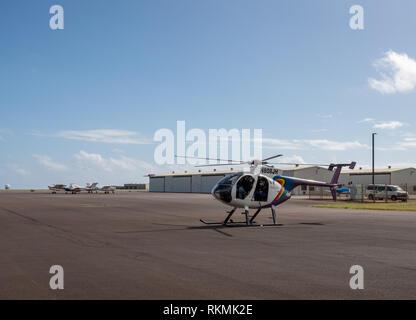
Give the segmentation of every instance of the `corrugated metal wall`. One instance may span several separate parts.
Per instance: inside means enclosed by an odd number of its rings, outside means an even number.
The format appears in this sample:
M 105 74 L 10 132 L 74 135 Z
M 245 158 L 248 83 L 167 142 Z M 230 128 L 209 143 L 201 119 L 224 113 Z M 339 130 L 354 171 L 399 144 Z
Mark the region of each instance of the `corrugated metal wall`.
M 201 178 L 201 193 L 210 193 L 215 184 L 226 175 L 202 175 Z
M 204 175 L 198 174 L 193 175 L 179 176 L 150 177 L 149 186 L 149 192 L 168 192 L 191 193 L 210 193 L 215 184 L 222 178 L 226 175 L 224 174 Z
M 174 176 L 172 179 L 172 188 L 170 192 L 175 192 L 190 193 L 191 191 L 191 184 L 192 176 L 178 176 L 180 177 Z
M 367 185 L 372 183 L 372 175 L 370 174 L 345 174 L 341 175 L 340 183 L 349 184 L 352 182 L 352 184 Z M 374 179 L 376 184 L 391 184 L 391 174 L 389 173 L 381 174 L 375 174 Z
M 163 192 L 165 191 L 164 187 L 165 179 L 164 177 L 150 177 L 149 182 L 149 191 L 152 192 Z

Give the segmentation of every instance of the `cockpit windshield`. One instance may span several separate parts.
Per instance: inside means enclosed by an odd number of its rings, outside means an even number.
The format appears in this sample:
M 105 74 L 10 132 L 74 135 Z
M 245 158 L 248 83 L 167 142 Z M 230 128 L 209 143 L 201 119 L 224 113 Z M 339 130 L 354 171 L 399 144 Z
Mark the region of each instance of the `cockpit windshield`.
M 233 186 L 238 179 L 244 174 L 240 172 L 241 173 L 237 173 L 231 174 L 226 176 L 220 180 L 218 182 L 214 187 L 211 193 L 215 196 L 214 197 L 226 203 L 230 203 L 232 201 L 232 197 L 231 193 Z
M 244 173 L 240 172 L 238 173 L 234 173 L 226 176 L 220 180 L 219 180 L 217 184 L 220 185 L 234 185 L 235 183 L 243 174 Z

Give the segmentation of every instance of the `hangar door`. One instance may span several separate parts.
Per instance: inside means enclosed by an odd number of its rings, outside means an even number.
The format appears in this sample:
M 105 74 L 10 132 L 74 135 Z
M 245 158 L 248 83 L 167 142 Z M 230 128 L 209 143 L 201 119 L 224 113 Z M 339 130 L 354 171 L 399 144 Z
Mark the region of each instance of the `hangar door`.
M 150 182 L 149 189 L 150 192 L 164 192 L 165 190 L 164 191 L 165 178 L 163 177 L 159 177 L 155 178 L 150 178 Z
M 347 182 L 351 182 L 354 184 L 360 184 L 367 185 L 372 183 L 372 175 L 370 174 L 350 174 L 349 177 L 349 181 Z M 385 173 L 387 174 L 381 173 L 375 173 L 374 180 L 375 180 L 375 184 L 390 184 L 391 182 L 391 177 L 390 173 Z
M 201 178 L 201 193 L 210 193 L 215 184 L 222 178 L 226 175 L 220 174 L 222 175 L 202 175 Z
M 190 193 L 191 191 L 191 176 L 180 176 L 178 177 L 173 177 L 172 180 L 171 191 L 169 192 L 179 192 Z

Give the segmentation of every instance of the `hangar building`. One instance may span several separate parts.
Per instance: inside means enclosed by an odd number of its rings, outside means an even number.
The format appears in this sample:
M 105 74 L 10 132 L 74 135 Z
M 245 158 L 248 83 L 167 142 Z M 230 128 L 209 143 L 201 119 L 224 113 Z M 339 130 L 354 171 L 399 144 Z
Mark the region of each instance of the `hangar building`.
M 238 171 L 230 170 L 228 171 L 222 171 L 183 173 L 176 173 L 161 175 L 154 175 L 149 177 L 149 192 L 170 192 L 193 193 L 209 193 L 217 182 L 226 175 Z M 416 168 L 389 168 L 387 169 L 375 169 L 375 183 L 399 185 L 410 193 L 416 193 Z M 323 181 L 330 181 L 332 177 L 333 173 L 326 168 L 317 166 L 299 166 L 279 169 L 279 174 L 284 176 L 293 177 Z M 341 173 L 339 182 L 346 185 L 351 184 L 362 184 L 367 185 L 371 183 L 372 179 L 372 174 L 371 170 L 346 170 Z M 293 190 L 293 195 L 306 195 L 313 191 L 318 192 L 315 187 L 301 186 Z
M 375 184 L 384 184 L 399 185 L 410 193 L 416 193 L 416 169 L 411 167 L 407 168 L 395 168 L 379 169 L 375 169 L 375 173 L 374 178 Z M 339 182 L 345 184 L 358 184 L 367 185 L 372 183 L 372 170 L 347 170 L 341 173 L 341 176 Z

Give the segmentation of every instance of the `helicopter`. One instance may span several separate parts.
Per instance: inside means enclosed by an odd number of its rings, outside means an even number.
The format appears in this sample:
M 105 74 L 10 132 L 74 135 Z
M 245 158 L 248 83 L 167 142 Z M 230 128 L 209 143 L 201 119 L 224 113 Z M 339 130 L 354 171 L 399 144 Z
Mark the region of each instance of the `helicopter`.
M 194 157 L 194 158 L 208 160 L 226 161 L 228 163 L 217 164 L 199 165 L 195 167 L 234 165 L 249 165 L 249 171 L 232 173 L 227 175 L 218 181 L 212 189 L 211 193 L 215 199 L 233 208 L 228 212 L 225 219 L 220 222 L 207 222 L 201 218 L 200 221 L 205 224 L 220 225 L 226 226 L 232 223 L 241 223 L 249 226 L 256 225 L 254 220 L 263 209 L 271 209 L 273 225 L 277 225 L 276 207 L 291 198 L 292 190 L 298 186 L 304 185 L 309 186 L 329 187 L 334 201 L 336 201 L 337 196 L 338 180 L 343 167 L 348 167 L 353 170 L 357 162 L 333 164 L 301 164 L 304 165 L 309 165 L 328 166 L 329 171 L 335 171 L 330 182 L 325 182 L 292 177 L 283 176 L 278 174 L 278 169 L 274 168 L 273 164 L 296 165 L 300 165 L 295 163 L 271 163 L 268 161 L 282 156 L 282 153 L 262 160 L 240 161 Z M 234 222 L 231 218 L 235 211 L 240 208 L 244 208 L 245 221 L 239 222 Z M 250 218 L 249 209 L 256 209 L 255 213 Z

